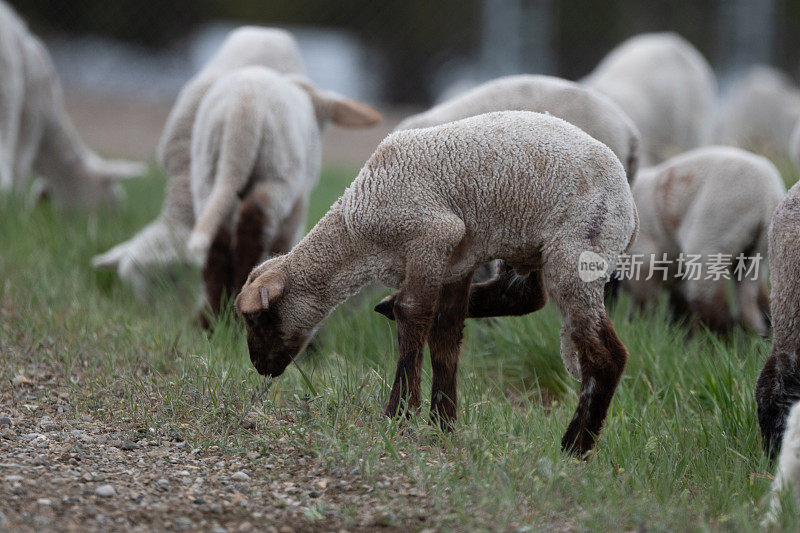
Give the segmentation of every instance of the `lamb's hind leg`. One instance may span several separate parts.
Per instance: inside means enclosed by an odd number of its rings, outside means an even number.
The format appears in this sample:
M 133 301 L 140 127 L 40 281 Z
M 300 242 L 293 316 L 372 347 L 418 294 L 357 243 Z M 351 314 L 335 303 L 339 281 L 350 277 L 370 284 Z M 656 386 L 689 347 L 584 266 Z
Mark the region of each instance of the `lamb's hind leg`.
M 431 395 L 431 420 L 440 424 L 443 429 L 448 429 L 456 418 L 457 400 L 457 369 L 465 320 L 468 306 L 468 298 L 471 276 L 467 276 L 463 279 L 443 287 L 441 293 L 438 307 L 428 341 L 430 350 L 433 376 Z
M 218 233 L 212 243 L 202 269 L 202 277 L 204 285 L 208 309 L 201 309 L 198 320 L 203 329 L 208 329 L 211 324 L 205 313 L 209 313 L 213 316 L 217 316 L 220 312 L 222 299 L 226 295 L 233 296 L 233 267 L 230 232 L 227 227 L 223 227 Z
M 627 351 L 617 336 L 603 304 L 603 284 L 601 279 L 590 283 L 577 282 L 569 283 L 562 278 L 562 284 L 554 288 L 554 293 L 564 321 L 564 333 L 569 336 L 569 348 L 576 351 L 580 369 L 581 384 L 578 406 L 561 442 L 562 449 L 573 454 L 580 456 L 591 450 L 601 429 L 609 406 L 627 361 Z

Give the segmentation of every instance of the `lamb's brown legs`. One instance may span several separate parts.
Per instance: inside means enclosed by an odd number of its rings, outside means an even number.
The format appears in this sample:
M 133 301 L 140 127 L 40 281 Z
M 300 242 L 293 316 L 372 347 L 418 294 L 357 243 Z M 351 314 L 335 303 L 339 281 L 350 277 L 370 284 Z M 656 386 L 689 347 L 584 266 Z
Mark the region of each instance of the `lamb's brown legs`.
M 594 446 L 596 437 L 600 432 L 609 406 L 627 361 L 627 350 L 616 335 L 612 324 L 603 311 L 599 321 L 590 316 L 583 318 L 573 316 L 569 319 L 571 323 L 571 340 L 577 350 L 582 380 L 578 405 L 571 421 L 562 439 L 561 446 L 563 450 L 580 457 L 587 453 Z
M 250 272 L 261 260 L 265 252 L 264 231 L 269 221 L 265 209 L 268 199 L 264 193 L 254 192 L 245 198 L 239 209 L 239 214 L 235 234 L 235 246 L 233 252 L 234 271 L 233 276 L 234 294 L 238 294 L 245 282 Z
M 215 316 L 219 314 L 223 295 L 233 295 L 233 265 L 231 249 L 231 240 L 228 228 L 223 227 L 214 238 L 201 273 L 204 284 L 207 302 L 209 310 L 201 310 L 198 319 L 202 327 L 207 329 L 211 326 L 205 312 L 209 312 Z
M 464 322 L 466 318 L 471 275 L 461 280 L 443 287 L 440 296 L 438 307 L 428 341 L 432 363 L 431 420 L 440 424 L 443 429 L 448 429 L 456 418 L 457 398 L 457 368 L 463 334 Z

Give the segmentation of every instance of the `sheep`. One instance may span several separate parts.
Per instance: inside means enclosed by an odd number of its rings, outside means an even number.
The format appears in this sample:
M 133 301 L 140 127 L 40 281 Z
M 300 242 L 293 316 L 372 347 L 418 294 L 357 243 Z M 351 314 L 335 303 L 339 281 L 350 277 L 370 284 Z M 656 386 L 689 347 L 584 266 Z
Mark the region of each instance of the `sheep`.
M 729 94 L 722 103 L 718 114 L 717 135 L 717 142 L 746 149 L 764 155 L 786 159 L 796 158 L 797 150 L 790 150 L 792 133 L 800 117 L 800 92 L 789 77 L 772 67 L 761 65 L 751 69 L 735 83 Z
M 118 201 L 121 192 L 118 181 L 142 174 L 146 168 L 143 164 L 120 160 L 104 160 L 84 145 L 65 110 L 62 87 L 49 55 L 41 41 L 29 31 L 24 21 L 4 2 L 0 0 L 0 191 L 22 190 L 32 170 L 42 178 L 38 188 L 49 193 L 57 204 L 68 206 L 95 206 Z
M 297 242 L 305 223 L 309 196 L 318 179 L 321 163 L 322 130 L 331 122 L 344 127 L 364 127 L 380 123 L 381 115 L 369 106 L 335 94 L 318 90 L 301 77 L 284 75 L 266 67 L 251 66 L 238 69 L 218 79 L 204 97 L 197 112 L 192 134 L 191 153 L 191 185 L 195 222 L 187 245 L 190 256 L 203 270 L 207 299 L 214 314 L 218 313 L 223 293 L 232 296 L 238 293 L 250 271 L 269 254 L 285 253 Z
M 769 230 L 769 262 L 771 289 L 770 298 L 770 308 L 773 332 L 773 348 L 757 380 L 755 395 L 758 407 L 758 418 L 765 452 L 774 459 L 780 451 L 782 441 L 787 422 L 787 415 L 792 405 L 800 400 L 800 366 L 797 361 L 800 348 L 800 337 L 797 326 L 800 315 L 800 285 L 797 273 L 798 258 L 800 254 L 800 184 L 795 184 L 789 191 L 774 213 Z
M 504 77 L 487 82 L 419 114 L 406 118 L 396 127 L 396 131 L 414 128 L 424 128 L 493 111 L 524 110 L 551 114 L 580 128 L 590 135 L 608 146 L 625 166 L 629 182 L 637 171 L 639 135 L 637 128 L 618 105 L 602 94 L 573 82 L 550 76 L 538 75 L 517 75 Z
M 771 487 L 769 507 L 767 514 L 762 522 L 762 527 L 768 527 L 772 524 L 776 524 L 781 511 L 780 494 L 787 486 L 791 489 L 796 502 L 800 503 L 800 401 L 792 404 L 785 422 L 786 429 L 782 439 L 782 445 L 780 451 L 776 473 Z
M 277 29 L 246 26 L 231 31 L 217 52 L 209 60 L 200 72 L 187 82 L 179 94 L 167 120 L 158 145 L 157 159 L 168 175 L 166 195 L 160 215 L 132 238 L 93 258 L 94 268 L 117 270 L 120 278 L 132 284 L 140 299 L 147 294 L 148 271 L 172 263 L 187 261 L 186 244 L 195 221 L 190 188 L 191 133 L 201 100 L 213 84 L 222 76 L 239 68 L 251 65 L 264 65 L 282 73 L 304 75 L 305 69 L 296 41 L 289 32 Z
M 686 40 L 674 33 L 638 34 L 613 49 L 581 83 L 606 95 L 619 105 L 638 127 L 641 137 L 640 163 L 644 166 L 655 165 L 679 153 L 710 143 L 716 99 L 716 79 L 709 65 L 699 52 Z
M 236 312 L 244 318 L 251 361 L 259 373 L 277 377 L 306 345 L 330 311 L 365 285 L 374 281 L 400 290 L 393 305 L 400 351 L 394 383 L 384 411 L 389 417 L 420 408 L 420 369 L 425 341 L 430 345 L 433 373 L 431 418 L 447 429 L 456 418 L 456 373 L 464 320 L 467 315 L 523 314 L 542 308 L 549 292 L 562 312 L 561 354 L 582 382 L 579 404 L 562 440 L 562 448 L 581 456 L 592 448 L 627 360 L 627 351 L 615 333 L 604 306 L 603 287 L 618 255 L 632 244 L 638 222 L 624 168 L 610 149 L 578 128 L 553 116 L 524 111 L 507 111 L 481 115 L 429 128 L 398 131 L 383 140 L 350 186 L 315 227 L 290 252 L 262 263 L 251 272 L 235 303 Z M 516 273 L 513 285 L 496 279 L 470 289 L 473 270 L 491 259 L 503 259 Z M 578 262 L 588 258 L 604 268 L 601 275 L 581 280 Z M 514 305 L 499 309 L 497 303 L 507 300 Z
M 625 279 L 623 283 L 640 306 L 657 299 L 659 285 L 664 284 L 670 291 L 675 310 L 686 311 L 716 332 L 726 332 L 734 322 L 726 297 L 726 275 L 735 279 L 739 312 L 744 323 L 759 334 L 767 334 L 767 325 L 763 315 L 768 309 L 763 268 L 744 276 L 747 271 L 734 268 L 754 268 L 760 266 L 751 261 L 744 263 L 737 261 L 739 254 L 751 258 L 756 254 L 766 255 L 766 236 L 772 214 L 786 192 L 779 172 L 767 159 L 737 148 L 713 146 L 700 148 L 670 159 L 658 166 L 640 170 L 632 187 L 633 195 L 641 217 L 641 230 L 631 253 L 632 262 L 638 257 L 647 265 L 665 267 L 650 260 L 663 261 L 664 255 L 674 268 L 683 257 L 683 272 L 655 270 Z M 735 275 L 731 276 L 727 266 L 733 266 Z M 700 270 L 690 267 L 690 263 L 698 264 Z M 726 274 L 714 274 L 720 267 Z M 711 267 L 715 260 L 721 266 Z

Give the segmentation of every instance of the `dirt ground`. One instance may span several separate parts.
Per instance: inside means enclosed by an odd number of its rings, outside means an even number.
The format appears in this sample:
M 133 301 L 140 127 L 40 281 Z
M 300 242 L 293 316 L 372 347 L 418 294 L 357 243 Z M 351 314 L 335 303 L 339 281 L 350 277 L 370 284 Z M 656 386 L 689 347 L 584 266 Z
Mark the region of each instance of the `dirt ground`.
M 157 103 L 138 101 L 130 98 L 102 96 L 66 90 L 66 104 L 68 112 L 85 142 L 100 154 L 148 161 L 153 160 L 158 139 L 171 106 L 171 102 Z M 419 111 L 419 109 L 383 109 L 377 106 L 384 115 L 384 123 L 370 129 L 350 130 L 331 126 L 326 134 L 323 152 L 323 164 L 330 165 L 360 167 L 374 150 L 378 143 L 406 116 Z
M 290 443 L 277 441 L 265 450 L 248 452 L 245 456 L 226 454 L 214 446 L 207 450 L 191 449 L 186 442 L 166 434 L 162 429 L 123 423 L 111 425 L 82 411 L 83 394 L 75 384 L 64 383 L 62 370 L 33 363 L 0 388 L 0 531 L 264 531 L 286 533 L 305 531 L 371 531 L 422 530 L 429 512 L 427 498 L 401 479 L 384 479 L 375 485 L 365 483 L 357 466 L 346 472 L 328 468 Z M 412 509 L 392 504 L 392 493 L 415 497 L 419 504 Z M 329 517 L 332 507 L 340 510 L 335 524 Z M 377 492 L 388 492 L 390 500 L 379 496 Z

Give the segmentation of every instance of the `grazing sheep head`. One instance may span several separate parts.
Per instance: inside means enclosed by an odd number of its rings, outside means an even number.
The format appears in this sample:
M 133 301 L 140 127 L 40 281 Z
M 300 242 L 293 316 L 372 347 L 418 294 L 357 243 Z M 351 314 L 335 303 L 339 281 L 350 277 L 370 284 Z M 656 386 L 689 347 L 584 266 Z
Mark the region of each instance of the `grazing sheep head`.
M 289 274 L 283 263 L 284 257 L 278 257 L 268 261 L 255 269 L 250 275 L 235 302 L 236 311 L 245 321 L 248 347 L 252 363 L 260 374 L 275 377 L 281 374 L 291 362 L 305 347 L 322 318 L 319 314 L 320 306 L 315 302 L 316 298 L 311 292 L 290 286 Z

